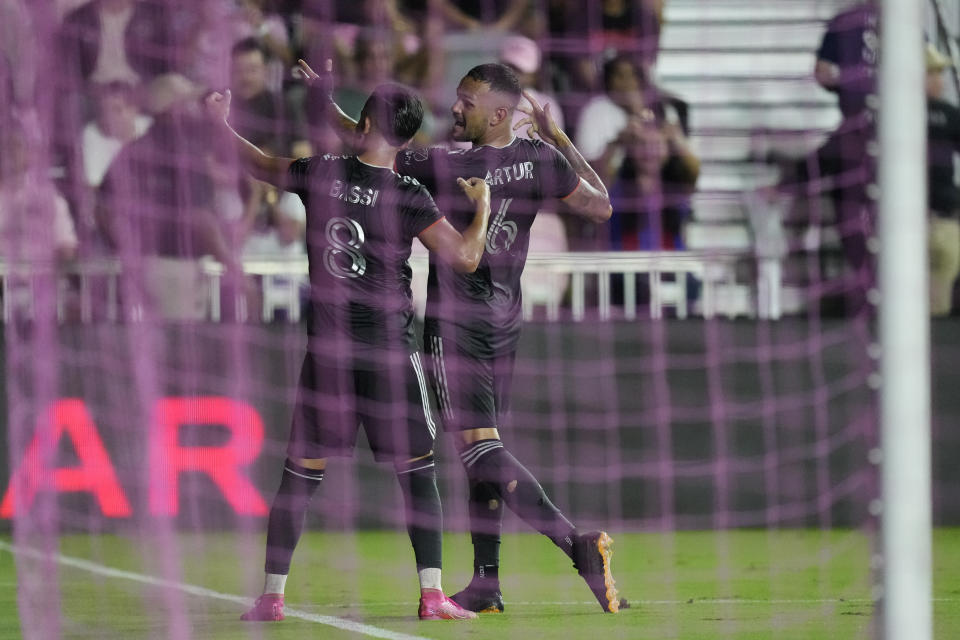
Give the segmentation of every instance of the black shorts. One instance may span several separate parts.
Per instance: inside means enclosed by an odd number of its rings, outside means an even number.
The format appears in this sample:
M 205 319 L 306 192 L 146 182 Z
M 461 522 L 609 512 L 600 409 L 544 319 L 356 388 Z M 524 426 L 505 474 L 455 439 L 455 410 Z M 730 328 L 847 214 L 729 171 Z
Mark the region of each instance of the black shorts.
M 419 352 L 366 359 L 308 351 L 302 368 L 287 452 L 289 457 L 313 459 L 352 455 L 361 423 L 376 461 L 402 461 L 427 455 L 433 448 L 436 429 L 430 407 L 426 381 Z
M 509 395 L 515 358 L 515 351 L 492 357 L 480 357 L 457 345 L 454 341 L 436 335 L 424 334 L 425 351 L 429 356 L 429 369 L 431 386 L 435 395 L 445 431 L 459 431 L 481 428 L 501 428 L 503 420 L 509 409 Z

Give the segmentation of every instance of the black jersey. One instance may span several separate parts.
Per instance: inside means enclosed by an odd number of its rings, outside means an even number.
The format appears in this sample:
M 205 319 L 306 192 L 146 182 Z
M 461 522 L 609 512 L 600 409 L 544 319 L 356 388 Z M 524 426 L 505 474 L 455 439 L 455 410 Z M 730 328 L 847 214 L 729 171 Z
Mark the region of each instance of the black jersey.
M 415 348 L 409 257 L 413 238 L 442 218 L 429 192 L 412 177 L 399 175 L 391 169 L 371 166 L 354 157 L 326 155 L 295 160 L 288 169 L 288 188 L 302 197 L 307 210 L 306 236 L 311 294 L 308 332 L 314 336 L 325 336 L 335 332 L 359 343 L 375 347 L 400 346 Z
M 960 108 L 937 98 L 928 98 L 927 104 L 928 118 L 928 161 L 929 207 L 941 216 L 956 217 L 960 211 L 960 192 L 954 180 L 954 156 L 960 149 Z
M 530 227 L 544 200 L 567 197 L 577 188 L 580 178 L 563 155 L 552 146 L 537 140 L 517 138 L 504 148 L 481 146 L 466 150 L 439 148 L 407 151 L 397 155 L 397 169 L 401 174 L 413 176 L 428 187 L 454 226 L 462 232 L 474 220 L 475 208 L 456 184 L 456 178 L 482 177 L 491 189 L 491 212 L 484 253 L 475 274 L 460 274 L 431 257 L 426 317 L 427 331 L 436 332 L 455 327 L 455 332 L 446 332 L 462 347 L 479 356 L 491 357 L 514 349 L 519 336 L 521 317 L 520 279 L 528 252 Z
M 836 65 L 840 71 L 840 82 L 830 90 L 838 94 L 840 111 L 846 117 L 855 116 L 866 108 L 867 96 L 876 91 L 876 65 L 878 58 L 879 40 L 878 36 L 879 18 L 877 7 L 870 2 L 861 2 L 835 16 L 829 23 L 816 57 Z

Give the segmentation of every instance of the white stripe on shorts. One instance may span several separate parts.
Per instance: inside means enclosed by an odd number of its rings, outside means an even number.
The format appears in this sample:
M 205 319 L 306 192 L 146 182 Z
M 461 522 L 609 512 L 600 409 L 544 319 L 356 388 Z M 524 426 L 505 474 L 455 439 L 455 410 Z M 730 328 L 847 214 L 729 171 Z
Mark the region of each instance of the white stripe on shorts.
M 426 382 L 419 356 L 419 352 L 414 352 L 410 357 L 417 379 L 420 390 L 421 400 L 424 412 L 424 415 L 428 429 L 432 438 L 436 438 L 436 427 L 432 418 L 432 414 L 429 405 L 429 401 Z
M 434 376 L 436 380 L 438 402 L 444 419 L 450 421 L 453 419 L 452 409 L 450 405 L 450 397 L 443 353 L 442 339 L 438 336 L 431 336 L 434 347 L 432 356 L 434 360 Z

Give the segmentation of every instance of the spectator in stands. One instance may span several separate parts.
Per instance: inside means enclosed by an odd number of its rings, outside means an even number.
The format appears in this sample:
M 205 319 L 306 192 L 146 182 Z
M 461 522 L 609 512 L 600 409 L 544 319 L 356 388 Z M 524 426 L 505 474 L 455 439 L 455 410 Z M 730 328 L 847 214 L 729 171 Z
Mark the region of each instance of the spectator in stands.
M 589 35 L 593 45 L 604 51 L 615 50 L 620 54 L 629 56 L 647 74 L 656 61 L 658 52 L 663 12 L 664 0 L 643 0 L 632 2 L 628 0 L 601 0 L 600 5 L 601 10 L 599 29 L 592 29 Z
M 65 173 L 64 191 L 84 220 L 89 217 L 92 205 L 88 197 L 82 157 L 80 153 L 80 138 L 83 127 L 94 115 L 93 97 L 96 86 L 116 82 L 122 82 L 137 86 L 170 69 L 176 50 L 173 46 L 171 23 L 166 3 L 160 0 L 92 0 L 66 15 L 58 36 L 59 49 L 56 69 L 50 78 L 56 83 L 57 99 L 54 103 L 56 122 L 51 153 L 54 163 Z
M 231 47 L 238 41 L 239 21 L 239 11 L 234 0 L 173 0 L 180 4 L 175 19 L 177 25 L 176 56 L 176 70 L 202 86 L 211 87 L 224 87 L 229 85 L 231 68 Z
M 278 61 L 285 67 L 291 66 L 294 62 L 286 26 L 283 19 L 273 8 L 272 3 L 268 0 L 239 0 L 242 20 L 238 26 L 238 39 L 255 38 L 272 58 Z
M 6 121 L 11 117 L 10 108 L 16 106 L 25 106 L 32 103 L 34 96 L 34 84 L 36 76 L 33 66 L 35 58 L 35 42 L 31 35 L 33 31 L 30 15 L 22 1 L 0 2 L 0 121 Z
M 933 316 L 945 316 L 950 314 L 953 288 L 960 270 L 960 191 L 954 179 L 954 155 L 960 152 L 960 109 L 942 99 L 944 88 L 943 71 L 952 65 L 950 59 L 938 52 L 934 45 L 926 45 L 926 89 L 928 109 L 928 141 L 929 207 L 930 311 Z
M 426 49 L 420 50 L 407 54 L 395 43 L 393 33 L 380 29 L 361 29 L 354 39 L 353 74 L 349 81 L 335 91 L 335 99 L 346 114 L 353 118 L 359 118 L 360 112 L 368 97 L 375 87 L 385 82 L 400 80 L 411 86 L 419 86 L 423 80 L 431 74 L 427 67 L 434 63 L 428 63 L 421 54 L 426 53 Z M 414 139 L 414 143 L 421 145 L 429 144 L 435 125 L 433 115 L 426 111 L 423 124 Z M 415 75 L 426 74 L 416 79 L 412 74 L 414 69 L 420 69 Z M 421 39 L 420 44 L 425 48 L 428 42 Z
M 683 101 L 661 90 L 652 84 L 630 56 L 614 57 L 604 65 L 605 94 L 594 98 L 583 108 L 577 129 L 577 145 L 587 160 L 594 163 L 600 176 L 610 187 L 614 210 L 609 247 L 626 250 L 647 249 L 683 249 L 682 226 L 691 213 L 690 198 L 699 175 L 699 160 L 690 148 L 686 137 L 687 107 Z
M 231 124 L 237 132 L 257 146 L 271 152 L 279 152 L 287 147 L 284 123 L 284 107 L 282 98 L 268 87 L 267 53 L 259 42 L 253 38 L 247 38 L 235 44 L 232 50 L 232 63 L 231 86 L 233 97 L 233 105 L 231 115 Z
M 854 281 L 847 293 L 847 314 L 856 314 L 867 308 L 867 292 L 875 283 L 874 265 L 867 247 L 867 239 L 872 235 L 875 224 L 875 208 L 866 194 L 866 187 L 874 181 L 875 165 L 867 151 L 868 143 L 875 137 L 874 116 L 867 99 L 875 92 L 878 49 L 878 12 L 874 2 L 858 2 L 837 15 L 829 23 L 817 53 L 814 74 L 816 81 L 827 90 L 836 94 L 843 119 L 838 127 L 818 150 L 796 164 L 784 168 L 782 182 L 784 189 L 798 191 L 801 196 L 829 195 L 834 205 L 834 214 L 845 258 L 853 273 Z
M 524 36 L 515 35 L 504 40 L 499 53 L 499 61 L 512 69 L 515 73 L 523 90 L 533 96 L 542 107 L 548 108 L 559 129 L 564 129 L 563 113 L 556 99 L 551 95 L 537 89 L 541 58 L 541 50 L 534 41 Z M 529 252 L 566 252 L 568 247 L 564 222 L 551 207 L 538 212 L 530 231 Z M 568 278 L 528 269 L 524 274 L 523 284 L 525 301 L 534 304 L 546 304 L 563 296 Z M 538 139 L 530 134 L 529 129 L 521 127 L 515 131 L 517 136 Z M 513 122 L 515 126 L 528 116 L 521 111 L 515 110 Z
M 7 262 L 45 262 L 72 260 L 76 255 L 78 247 L 77 235 L 67 202 L 51 182 L 47 168 L 33 165 L 34 161 L 43 155 L 39 151 L 43 146 L 38 119 L 35 113 L 18 111 L 0 126 L 0 149 L 5 150 L 0 156 L 0 253 Z
M 102 185 L 99 213 L 104 235 L 121 260 L 124 276 L 121 287 L 125 303 L 132 312 L 146 307 L 164 318 L 178 320 L 200 320 L 206 317 L 209 300 L 209 283 L 202 270 L 200 257 L 211 255 L 226 266 L 231 277 L 237 277 L 240 268 L 228 246 L 213 208 L 213 186 L 205 169 L 206 155 L 213 143 L 198 101 L 202 90 L 178 74 L 166 74 L 152 81 L 148 89 L 148 106 L 155 121 L 145 135 L 125 147 L 114 161 Z
M 817 54 L 814 77 L 821 86 L 837 95 L 840 109 L 845 119 L 854 118 L 863 114 L 867 108 L 867 97 L 875 92 L 875 67 L 879 51 L 878 24 L 878 11 L 873 1 L 859 2 L 835 16 L 828 24 Z
M 564 129 L 563 112 L 554 96 L 541 90 L 538 74 L 540 70 L 541 58 L 541 52 L 539 46 L 532 40 L 524 36 L 513 35 L 505 39 L 500 48 L 499 61 L 508 66 L 514 71 L 523 89 L 530 94 L 545 108 L 549 106 L 554 120 L 559 128 Z M 523 112 L 517 111 L 514 115 L 514 125 L 526 117 Z M 517 134 L 528 138 L 526 131 L 520 130 Z
M 294 60 L 286 25 L 282 17 L 273 10 L 271 0 L 239 0 L 239 9 L 235 26 L 236 30 L 235 37 L 238 42 L 251 38 L 260 44 L 265 54 L 268 87 L 273 91 L 278 93 L 282 90 L 287 70 L 291 68 Z
M 101 86 L 96 90 L 96 116 L 84 127 L 81 143 L 86 183 L 93 188 L 99 187 L 112 161 L 124 146 L 143 135 L 152 123 L 152 119 L 139 111 L 133 92 L 133 87 L 125 82 L 115 81 Z
M 306 216 L 304 205 L 300 199 L 290 192 L 280 191 L 265 183 L 251 180 L 250 191 L 260 190 L 263 194 L 248 201 L 262 205 L 246 207 L 244 222 L 245 240 L 243 246 L 243 252 L 245 256 L 267 257 L 272 256 L 299 256 L 304 254 L 304 240 Z
M 74 259 L 77 253 L 78 241 L 68 204 L 49 178 L 48 168 L 37 164 L 38 159 L 46 157 L 41 151 L 44 145 L 36 112 L 15 110 L 7 120 L 0 120 L 0 192 L 0 258 L 8 265 L 34 266 L 38 264 L 46 266 Z M 36 280 L 17 271 L 11 271 L 3 282 L 2 296 L 6 313 L 15 318 L 30 319 L 36 317 L 37 283 L 46 282 L 43 278 Z
M 514 31 L 518 26 L 531 12 L 534 4 L 529 0 L 440 0 L 434 5 L 443 15 L 452 26 L 472 30 L 477 30 L 485 27 L 504 32 Z M 407 2 L 406 4 L 414 6 L 423 3 Z M 428 1 L 426 6 L 431 7 Z
M 101 84 L 116 81 L 138 84 L 170 69 L 169 61 L 173 53 L 170 49 L 171 38 L 169 21 L 163 3 L 150 0 L 92 0 L 67 15 L 62 26 L 61 38 L 62 54 L 59 59 L 66 65 L 65 71 L 87 82 Z
M 243 259 L 280 260 L 305 257 L 305 244 L 306 211 L 303 203 L 299 197 L 289 192 L 279 191 L 273 186 L 248 177 L 248 196 L 243 218 L 239 225 Z M 299 300 L 298 290 L 306 283 L 306 277 L 285 274 L 281 275 L 268 275 L 257 278 L 260 287 L 246 296 L 251 319 L 261 317 L 265 304 L 268 312 L 265 318 L 270 319 L 275 315 L 270 311 L 276 307 L 278 302 L 290 312 L 291 299 L 295 301 Z
M 392 79 L 395 60 L 393 47 L 392 34 L 381 30 L 367 29 L 358 32 L 353 42 L 353 71 L 348 82 L 335 91 L 335 100 L 350 117 L 358 118 L 361 110 L 373 88 Z
M 546 6 L 547 29 L 550 38 L 567 44 L 554 50 L 550 57 L 551 69 L 555 87 L 561 95 L 570 96 L 574 101 L 564 107 L 572 114 L 579 114 L 578 94 L 591 94 L 603 89 L 599 63 L 602 58 L 623 54 L 631 58 L 648 75 L 658 56 L 664 0 L 604 0 L 587 4 L 574 0 L 548 0 Z M 581 51 L 570 51 L 571 43 L 581 47 Z

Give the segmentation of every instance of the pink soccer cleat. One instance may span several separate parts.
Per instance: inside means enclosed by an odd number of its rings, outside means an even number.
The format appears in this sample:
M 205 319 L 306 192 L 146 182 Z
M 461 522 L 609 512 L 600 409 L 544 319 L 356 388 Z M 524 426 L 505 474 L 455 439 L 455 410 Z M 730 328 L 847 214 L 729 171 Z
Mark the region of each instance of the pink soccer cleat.
M 284 620 L 284 594 L 264 594 L 256 600 L 254 606 L 248 611 L 241 615 L 241 620 L 248 621 L 280 621 Z
M 421 593 L 418 615 L 421 620 L 463 620 L 476 618 L 477 614 L 462 607 L 448 598 L 439 589 L 424 589 Z

